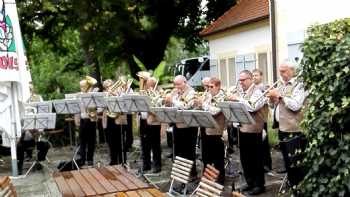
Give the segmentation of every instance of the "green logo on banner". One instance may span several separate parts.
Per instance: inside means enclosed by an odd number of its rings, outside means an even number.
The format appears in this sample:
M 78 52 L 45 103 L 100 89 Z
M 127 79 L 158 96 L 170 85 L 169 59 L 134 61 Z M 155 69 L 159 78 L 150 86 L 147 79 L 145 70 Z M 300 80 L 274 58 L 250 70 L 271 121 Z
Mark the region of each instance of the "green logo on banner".
M 13 28 L 11 20 L 9 16 L 7 15 L 6 14 L 5 21 L 0 21 L 0 51 L 7 52 L 16 52 L 16 48 L 14 39 Z

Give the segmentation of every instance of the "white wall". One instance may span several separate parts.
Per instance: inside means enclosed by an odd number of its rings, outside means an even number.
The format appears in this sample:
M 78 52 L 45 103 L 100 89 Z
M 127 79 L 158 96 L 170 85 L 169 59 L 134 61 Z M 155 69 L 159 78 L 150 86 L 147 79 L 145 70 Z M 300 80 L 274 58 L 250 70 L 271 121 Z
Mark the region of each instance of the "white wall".
M 217 60 L 225 58 L 231 58 L 240 55 L 265 52 L 268 54 L 268 65 L 269 73 L 273 72 L 272 71 L 270 57 L 271 48 L 270 29 L 269 24 L 268 20 L 258 23 L 244 26 L 231 31 L 227 31 L 223 33 L 208 37 L 209 43 L 209 52 L 211 60 Z M 217 63 L 216 71 L 211 70 L 211 73 L 219 78 L 221 72 L 219 63 Z M 228 81 L 224 82 L 221 84 L 225 87 L 230 86 Z M 228 72 L 226 79 L 229 79 Z M 229 70 L 227 66 L 226 71 Z
M 325 0 L 276 0 L 276 14 L 277 30 L 278 64 L 286 58 L 288 58 L 288 53 L 290 54 L 291 50 L 295 50 L 290 47 L 288 52 L 288 43 L 290 45 L 295 43 L 302 42 L 302 41 L 306 35 L 306 31 L 308 27 L 316 23 L 321 24 L 333 21 L 336 19 L 350 17 L 350 0 L 331 0 L 333 1 Z

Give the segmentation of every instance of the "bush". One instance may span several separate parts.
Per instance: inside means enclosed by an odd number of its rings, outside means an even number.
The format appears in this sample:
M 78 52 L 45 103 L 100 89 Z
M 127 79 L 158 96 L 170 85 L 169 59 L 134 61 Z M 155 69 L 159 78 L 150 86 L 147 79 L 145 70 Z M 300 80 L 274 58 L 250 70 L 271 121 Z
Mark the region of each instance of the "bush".
M 350 166 L 350 135 L 349 131 L 350 117 L 350 77 L 349 73 L 350 69 L 350 19 L 345 19 L 322 25 L 315 25 L 308 29 L 308 36 L 303 45 L 302 49 L 304 56 L 301 62 L 303 72 L 302 77 L 306 88 L 310 93 L 308 99 L 309 105 L 306 110 L 304 120 L 302 124 L 306 131 L 309 142 L 306 152 L 306 157 L 303 162 L 308 168 L 308 174 L 298 188 L 302 196 L 350 196 L 350 178 L 349 174 Z

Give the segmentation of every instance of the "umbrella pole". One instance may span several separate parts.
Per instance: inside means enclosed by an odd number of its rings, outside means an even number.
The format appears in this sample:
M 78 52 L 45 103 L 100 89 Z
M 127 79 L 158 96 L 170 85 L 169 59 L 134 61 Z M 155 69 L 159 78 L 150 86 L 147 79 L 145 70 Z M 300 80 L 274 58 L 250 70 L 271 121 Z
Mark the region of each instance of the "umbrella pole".
M 12 104 L 13 104 L 11 108 L 12 110 L 12 120 L 13 127 L 11 139 L 11 157 L 12 171 L 12 175 L 14 176 L 18 176 L 17 156 L 16 143 L 17 130 L 19 129 L 18 126 L 19 124 L 20 126 L 19 114 L 18 101 L 17 94 L 17 90 L 13 81 L 11 84 Z

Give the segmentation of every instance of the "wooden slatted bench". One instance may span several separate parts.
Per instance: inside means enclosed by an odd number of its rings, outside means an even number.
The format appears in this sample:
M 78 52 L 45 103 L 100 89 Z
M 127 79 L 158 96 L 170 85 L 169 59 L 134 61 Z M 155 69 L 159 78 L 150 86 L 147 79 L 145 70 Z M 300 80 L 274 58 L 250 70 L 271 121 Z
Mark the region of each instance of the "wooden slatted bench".
M 16 191 L 14 187 L 11 182 L 11 179 L 7 176 L 3 176 L 5 177 L 0 177 L 0 196 L 3 197 L 15 197 L 17 196 Z
M 173 188 L 175 180 L 176 181 L 185 184 L 185 187 L 183 191 L 182 196 L 186 196 L 187 188 L 188 184 L 190 181 L 190 175 L 194 162 L 178 156 L 176 156 L 173 164 L 171 172 L 171 176 L 170 176 L 172 180 L 170 186 L 168 193 L 168 194 L 172 196 L 174 192 L 175 193 L 176 193 Z
M 140 180 L 135 176 L 126 171 L 123 167 L 119 166 L 105 166 L 107 167 L 95 168 L 91 168 L 66 172 L 57 172 L 52 175 L 63 197 L 64 196 L 70 197 L 91 196 L 106 196 L 145 197 L 157 197 L 164 196 L 163 194 L 149 185 L 145 183 Z
M 204 170 L 203 175 L 200 182 L 198 186 L 194 191 L 191 196 L 210 197 L 217 197 L 222 195 L 222 193 L 224 186 L 221 185 L 215 182 L 217 180 L 219 175 L 219 171 L 217 169 L 210 165 L 207 165 L 205 169 Z

